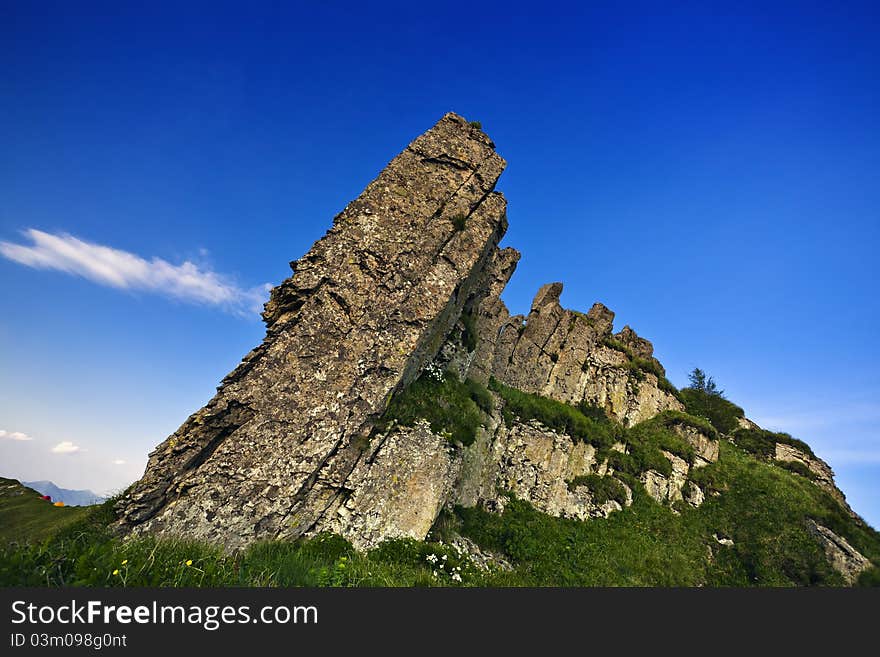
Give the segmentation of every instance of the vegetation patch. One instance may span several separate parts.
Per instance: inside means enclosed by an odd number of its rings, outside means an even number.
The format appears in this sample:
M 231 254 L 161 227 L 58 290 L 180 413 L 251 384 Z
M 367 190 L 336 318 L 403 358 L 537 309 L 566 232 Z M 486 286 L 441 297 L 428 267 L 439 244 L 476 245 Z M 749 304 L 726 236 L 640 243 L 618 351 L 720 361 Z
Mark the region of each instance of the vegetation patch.
M 652 500 L 636 479 L 617 473 L 633 490 L 633 505 L 609 516 L 584 522 L 542 514 L 526 502 L 511 498 L 501 515 L 475 508 L 458 508 L 440 524 L 475 541 L 483 549 L 498 553 L 512 563 L 513 571 L 478 571 L 466 557 L 448 545 L 448 536 L 438 536 L 444 543 L 406 539 L 389 541 L 361 554 L 341 537 L 323 534 L 307 540 L 263 542 L 232 556 L 204 543 L 142 537 L 123 540 L 112 533 L 115 500 L 84 509 L 81 518 L 40 540 L 0 542 L 0 586 L 406 586 L 739 586 L 844 585 L 844 581 L 829 565 L 823 550 L 808 528 L 811 519 L 843 537 L 876 565 L 880 562 L 880 534 L 850 517 L 832 497 L 808 480 L 761 461 L 727 441 L 722 441 L 720 461 L 695 471 L 694 480 L 721 492 L 696 508 L 682 507 L 679 515 Z M 859 585 L 880 586 L 880 569 L 874 567 L 861 575 Z M 720 546 L 712 535 L 731 537 L 732 546 Z
M 543 515 L 525 502 L 512 499 L 501 516 L 478 509 L 455 509 L 462 521 L 461 531 L 484 548 L 500 553 L 514 563 L 514 572 L 493 580 L 514 585 L 549 586 L 755 586 L 844 585 L 842 578 L 830 567 L 822 549 L 809 530 L 807 520 L 811 518 L 840 535 L 876 564 L 880 553 L 880 534 L 852 520 L 830 496 L 807 480 L 755 459 L 729 442 L 722 441 L 720 461 L 697 470 L 704 485 L 708 482 L 722 494 L 709 497 L 699 508 L 683 507 L 679 515 L 652 500 L 640 485 L 632 484 L 634 504 L 606 518 L 585 522 Z M 862 575 L 861 585 L 880 584 L 880 573 L 875 569 Z M 733 546 L 720 546 L 712 534 L 731 537 Z
M 733 433 L 734 441 L 743 449 L 763 459 L 774 459 L 776 451 L 775 446 L 777 442 L 789 445 L 809 456 L 815 458 L 813 451 L 806 443 L 794 438 L 788 433 L 774 432 L 761 429 L 753 429 L 741 428 Z
M 661 413 L 651 420 L 670 428 L 676 425 L 680 425 L 689 426 L 695 429 L 713 439 L 718 439 L 718 433 L 714 426 L 706 419 L 694 416 L 683 412 L 672 410 L 668 410 Z
M 602 505 L 611 500 L 616 501 L 623 506 L 626 502 L 627 497 L 626 490 L 621 482 L 611 476 L 600 476 L 595 474 L 576 477 L 567 483 L 569 491 L 573 491 L 579 486 L 584 486 L 589 489 L 593 500 L 596 504 Z
M 636 356 L 628 346 L 612 337 L 606 335 L 602 340 L 602 344 L 625 355 L 627 360 L 624 366 L 635 381 L 644 381 L 646 372 L 652 374 L 657 378 L 659 388 L 670 394 L 680 401 L 684 403 L 679 391 L 666 377 L 662 366 L 654 359 L 647 359 Z
M 234 555 L 225 554 L 219 547 L 198 542 L 161 539 L 149 536 L 122 540 L 108 528 L 116 519 L 112 500 L 100 506 L 88 507 L 80 520 L 48 539 L 40 542 L 5 542 L 0 545 L 0 586 L 190 587 L 269 586 L 349 587 L 354 586 L 438 586 L 487 585 L 489 574 L 476 570 L 464 556 L 441 544 L 408 540 L 389 541 L 366 553 L 357 553 L 348 541 L 336 535 L 322 534 L 307 540 L 262 542 Z
M 798 439 L 794 438 L 789 434 L 784 432 L 773 432 L 771 434 L 775 442 L 786 444 L 795 448 L 815 459 L 816 457 L 810 446 L 805 442 Z
M 670 394 L 683 404 L 686 404 L 680 391 L 664 376 L 658 376 L 658 388 Z
M 442 372 L 430 366 L 414 382 L 393 397 L 385 412 L 376 425 L 376 431 L 386 431 L 393 421 L 402 426 L 411 426 L 419 419 L 426 419 L 435 433 L 447 436 L 450 441 L 470 445 L 475 440 L 477 429 L 485 422 L 480 411 L 491 412 L 492 404 L 491 396 L 483 386 L 472 380 L 461 382 L 453 372 Z
M 679 399 L 684 403 L 687 412 L 691 415 L 707 419 L 720 433 L 728 435 L 734 432 L 739 426 L 738 420 L 744 417 L 744 410 L 726 399 L 723 391 L 718 389 L 712 377 L 707 375 L 700 368 L 695 368 L 689 375 L 690 385 L 680 391 Z
M 502 383 L 493 377 L 489 381 L 489 389 L 500 395 L 505 403 L 502 413 L 505 421 L 509 425 L 517 418 L 524 422 L 535 419 L 550 429 L 566 434 L 575 439 L 592 444 L 598 448 L 611 446 L 618 438 L 618 428 L 610 422 L 602 422 L 587 416 L 577 408 L 567 404 L 541 396 L 523 392 Z
M 778 466 L 807 478 L 815 481 L 817 478 L 816 474 L 805 464 L 799 461 L 775 461 Z
M 456 231 L 459 232 L 463 231 L 466 227 L 467 217 L 464 213 L 457 213 L 451 217 L 451 221 Z
M 611 349 L 621 352 L 626 356 L 628 360 L 633 361 L 635 357 L 630 348 L 622 342 L 610 336 L 605 335 L 602 340 L 602 344 Z
M 463 328 L 461 338 L 462 344 L 468 352 L 472 352 L 476 349 L 478 341 L 478 336 L 476 328 L 476 320 L 472 311 L 466 311 L 461 314 L 460 318 Z
M 42 499 L 40 493 L 23 485 L 15 479 L 0 478 L 0 542 L 9 540 L 30 541 L 38 541 L 81 519 L 87 512 L 87 508 L 70 506 L 58 507 Z

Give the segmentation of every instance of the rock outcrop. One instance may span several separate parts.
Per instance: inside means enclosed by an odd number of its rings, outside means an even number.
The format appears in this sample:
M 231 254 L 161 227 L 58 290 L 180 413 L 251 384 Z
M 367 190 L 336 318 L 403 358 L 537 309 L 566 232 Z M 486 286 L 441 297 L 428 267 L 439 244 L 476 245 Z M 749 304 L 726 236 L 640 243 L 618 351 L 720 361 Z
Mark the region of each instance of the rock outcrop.
M 872 563 L 847 541 L 829 529 L 811 520 L 809 526 L 811 531 L 821 544 L 832 567 L 843 577 L 845 582 L 850 585 L 855 584 L 862 572 L 872 567 Z
M 537 509 L 550 515 L 584 520 L 594 517 L 604 517 L 632 503 L 632 493 L 627 485 L 615 480 L 622 493 L 622 499 L 598 499 L 589 487 L 577 482 L 588 475 L 613 476 L 606 459 L 599 456 L 595 447 L 548 428 L 533 420 L 528 422 L 514 421 L 509 426 L 494 413 L 487 428 L 481 430 L 474 444 L 463 450 L 463 463 L 450 502 L 467 507 L 478 505 L 497 511 L 502 511 L 510 494 L 529 502 Z
M 490 374 L 511 387 L 574 404 L 585 402 L 599 407 L 628 426 L 650 418 L 665 410 L 681 410 L 683 406 L 663 384 L 665 372 L 653 355 L 653 346 L 627 326 L 617 334 L 612 334 L 614 313 L 598 302 L 585 314 L 562 308 L 560 298 L 563 287 L 561 283 L 551 283 L 542 287 L 535 296 L 528 317 L 511 316 L 494 287 L 477 309 L 477 325 L 480 339 L 474 360 L 473 378 L 486 381 Z M 509 267 L 501 266 L 499 270 L 508 276 Z
M 337 518 L 325 520 L 348 490 L 346 483 L 369 453 L 363 448 L 374 418 L 381 414 L 394 391 L 409 383 L 424 364 L 434 358 L 460 314 L 465 301 L 473 296 L 506 228 L 505 199 L 493 189 L 505 165 L 487 135 L 458 116 L 449 113 L 398 155 L 366 189 L 335 218 L 333 227 L 301 260 L 290 264 L 295 274 L 273 290 L 265 309 L 266 337 L 222 383 L 215 397 L 152 453 L 145 474 L 119 505 L 123 527 L 141 531 L 176 534 L 217 541 L 233 549 L 259 539 L 297 536 L 319 527 L 332 526 L 345 533 Z
M 787 463 L 797 463 L 805 466 L 812 475 L 816 484 L 831 495 L 851 516 L 857 517 L 847 502 L 843 493 L 835 484 L 833 471 L 827 463 L 821 459 L 805 452 L 792 445 L 776 442 L 775 447 L 775 459 L 780 462 Z
M 719 459 L 719 436 L 705 422 L 681 413 L 684 407 L 653 352 L 653 345 L 628 326 L 613 333 L 614 313 L 598 302 L 585 314 L 561 307 L 562 283 L 549 283 L 538 290 L 527 316 L 511 315 L 500 296 L 521 257 L 517 250 L 497 247 L 507 228 L 506 201 L 494 188 L 506 164 L 479 127 L 449 113 L 390 162 L 374 181 L 334 219 L 333 226 L 304 257 L 290 264 L 294 274 L 274 289 L 265 307 L 266 337 L 221 383 L 215 396 L 151 453 L 146 472 L 118 503 L 121 531 L 183 536 L 215 542 L 233 551 L 261 539 L 287 539 L 334 531 L 364 550 L 392 537 L 425 538 L 444 506 L 479 506 L 500 512 L 513 495 L 547 514 L 583 520 L 605 517 L 633 503 L 633 486 L 678 511 L 680 502 L 699 507 L 705 498 L 693 472 Z M 430 366 L 435 372 L 452 371 L 458 379 L 495 386 L 472 445 L 463 446 L 423 419 L 404 426 L 380 421 L 391 400 Z M 619 432 L 603 440 L 550 428 L 532 417 L 518 417 L 504 407 L 511 389 L 540 396 L 557 409 L 597 414 Z M 813 529 L 832 562 L 849 582 L 871 564 L 842 538 L 818 524 Z M 788 444 L 777 443 L 775 460 L 795 462 L 849 511 L 827 464 Z M 617 440 L 641 430 L 661 432 L 665 444 L 633 446 Z M 510 565 L 460 538 L 462 549 L 488 568 Z M 759 430 L 756 424 L 741 418 L 742 428 Z

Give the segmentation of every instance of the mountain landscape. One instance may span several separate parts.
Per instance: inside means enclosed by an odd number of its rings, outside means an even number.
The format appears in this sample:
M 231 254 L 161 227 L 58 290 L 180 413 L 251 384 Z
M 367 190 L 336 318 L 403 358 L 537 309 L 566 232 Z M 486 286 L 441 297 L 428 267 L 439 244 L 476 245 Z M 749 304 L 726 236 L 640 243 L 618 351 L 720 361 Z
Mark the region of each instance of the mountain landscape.
M 250 585 L 495 585 L 760 586 L 877 584 L 880 579 L 880 536 L 850 508 L 829 467 L 801 439 L 761 428 L 700 369 L 692 371 L 688 388 L 672 385 L 650 342 L 628 325 L 615 329 L 615 313 L 600 303 L 578 311 L 561 306 L 562 283 L 552 282 L 537 289 L 528 315 L 512 315 L 500 297 L 522 254 L 499 245 L 507 229 L 506 199 L 494 188 L 506 165 L 480 124 L 451 113 L 407 146 L 333 221 L 333 227 L 292 267 L 293 275 L 274 288 L 263 312 L 267 336 L 224 378 L 214 397 L 153 451 L 142 479 L 73 526 L 35 541 L 13 541 L 4 548 L 0 581 L 11 583 Z
M 49 495 L 54 503 L 59 501 L 69 506 L 86 506 L 99 504 L 107 498 L 98 495 L 90 490 L 77 490 L 61 488 L 50 481 L 36 481 L 34 482 L 22 482 L 24 486 L 30 487 L 43 495 Z

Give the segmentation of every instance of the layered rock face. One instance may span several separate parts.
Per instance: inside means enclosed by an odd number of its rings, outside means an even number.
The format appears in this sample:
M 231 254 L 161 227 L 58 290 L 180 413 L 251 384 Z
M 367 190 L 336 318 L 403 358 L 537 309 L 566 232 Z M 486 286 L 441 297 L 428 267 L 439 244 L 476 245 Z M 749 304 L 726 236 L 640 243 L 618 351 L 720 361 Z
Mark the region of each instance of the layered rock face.
M 485 300 L 479 304 L 477 323 L 480 342 L 477 346 L 471 377 L 485 382 L 490 374 L 509 386 L 571 404 L 584 402 L 601 408 L 625 425 L 631 425 L 650 418 L 665 410 L 680 410 L 684 407 L 671 393 L 661 388 L 661 379 L 666 372 L 653 356 L 653 346 L 627 326 L 617 334 L 612 334 L 614 313 L 598 302 L 585 314 L 562 308 L 559 301 L 563 287 L 561 283 L 551 283 L 542 287 L 535 296 L 528 317 L 511 316 L 493 287 Z M 506 274 L 507 268 L 502 264 L 498 269 Z
M 398 155 L 366 189 L 336 217 L 332 229 L 300 260 L 291 264 L 295 274 L 273 290 L 265 309 L 266 338 L 224 379 L 215 397 L 152 453 L 145 474 L 119 505 L 122 526 L 139 531 L 180 534 L 221 542 L 233 549 L 258 539 L 295 536 L 329 524 L 321 519 L 346 491 L 348 478 L 362 476 L 365 437 L 395 390 L 407 384 L 438 351 L 467 299 L 472 296 L 506 229 L 505 199 L 492 190 L 505 165 L 485 133 L 450 113 Z M 336 517 L 329 526 L 340 527 Z

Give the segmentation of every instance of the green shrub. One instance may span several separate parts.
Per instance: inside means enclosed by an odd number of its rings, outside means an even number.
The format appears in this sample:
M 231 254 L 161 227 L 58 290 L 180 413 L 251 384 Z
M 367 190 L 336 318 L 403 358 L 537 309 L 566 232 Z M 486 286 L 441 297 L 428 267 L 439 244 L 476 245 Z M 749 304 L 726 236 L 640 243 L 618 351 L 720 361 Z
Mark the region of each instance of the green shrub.
M 490 415 L 494 409 L 494 400 L 490 392 L 481 384 L 468 377 L 464 384 L 470 397 L 481 410 Z
M 617 427 L 618 425 L 616 421 L 611 419 L 603 409 L 598 406 L 588 403 L 585 401 L 580 401 L 576 407 L 578 411 L 589 419 L 598 423 Z
M 594 474 L 576 477 L 568 482 L 568 490 L 573 491 L 579 486 L 585 486 L 590 490 L 592 498 L 595 503 L 600 505 L 604 504 L 610 500 L 614 500 L 623 505 L 626 503 L 626 491 L 622 483 L 612 476 L 601 476 Z
M 683 404 L 685 403 L 680 391 L 664 376 L 658 376 L 658 388 L 670 394 Z
M 863 571 L 856 584 L 861 587 L 880 587 L 880 567 L 875 566 Z
M 626 356 L 627 360 L 624 366 L 635 380 L 639 382 L 644 381 L 646 372 L 652 374 L 657 378 L 659 388 L 671 394 L 682 402 L 678 389 L 665 377 L 665 372 L 657 360 L 652 358 L 643 358 L 635 355 L 629 347 L 623 343 L 610 336 L 604 336 L 602 342 L 605 346 L 620 352 Z
M 394 396 L 376 426 L 377 431 L 387 430 L 393 420 L 403 426 L 411 426 L 419 419 L 426 419 L 435 433 L 447 435 L 450 441 L 469 445 L 473 443 L 478 427 L 484 422 L 479 408 L 491 410 L 491 395 L 479 384 L 473 381 L 461 383 L 451 371 L 435 375 L 425 372 L 409 386 Z
M 456 231 L 459 232 L 463 231 L 465 229 L 467 220 L 467 215 L 463 213 L 457 213 L 451 217 L 451 221 Z
M 684 438 L 670 428 L 676 420 L 668 416 L 662 414 L 648 420 L 635 425 L 627 430 L 626 439 L 629 444 L 638 444 L 649 445 L 672 453 L 691 463 L 693 462 L 695 455 L 694 449 Z
M 789 445 L 809 456 L 815 458 L 815 455 L 810 447 L 804 442 L 794 438 L 790 434 L 758 429 L 750 429 L 742 428 L 733 433 L 733 437 L 737 445 L 763 459 L 775 459 L 775 443 L 781 443 Z
M 654 470 L 667 477 L 672 474 L 672 464 L 656 445 L 639 442 L 633 442 L 628 445 L 628 453 L 623 453 L 613 449 L 603 453 L 603 457 L 607 457 L 609 465 L 617 472 L 621 472 L 636 477 L 649 470 Z
M 476 321 L 473 312 L 462 312 L 460 319 L 463 325 L 462 338 L 462 344 L 468 352 L 472 352 L 476 349 L 478 341 L 478 336 L 476 328 Z
M 721 434 L 732 434 L 739 426 L 738 419 L 744 417 L 744 410 L 721 396 L 692 388 L 683 388 L 679 393 L 688 414 L 707 419 Z
M 714 492 L 722 492 L 724 489 L 724 478 L 719 468 L 712 464 L 697 468 L 692 468 L 688 475 L 689 480 L 701 488 L 707 494 Z
M 654 374 L 659 379 L 665 377 L 665 373 L 662 367 L 655 359 L 648 359 L 636 357 L 631 360 L 637 368 L 644 372 Z
M 633 361 L 635 358 L 634 354 L 628 346 L 612 337 L 607 335 L 602 338 L 602 344 L 625 355 L 629 361 Z
M 516 417 L 525 422 L 532 419 L 537 420 L 547 427 L 598 447 L 609 446 L 614 443 L 618 436 L 619 430 L 611 423 L 598 421 L 588 417 L 575 407 L 552 399 L 524 392 L 505 385 L 492 377 L 489 383 L 489 389 L 500 395 L 505 401 L 503 415 L 508 424 Z
M 776 464 L 784 469 L 800 475 L 811 480 L 816 480 L 817 476 L 807 465 L 799 461 L 776 461 Z
M 476 129 L 482 129 L 482 126 L 480 121 L 469 121 L 469 126 Z
M 714 426 L 706 419 L 694 416 L 683 412 L 672 410 L 667 410 L 651 419 L 667 427 L 671 427 L 677 424 L 689 426 L 714 439 L 718 439 L 718 433 Z
M 815 458 L 815 454 L 807 443 L 798 439 L 794 438 L 789 434 L 784 432 L 774 432 L 770 434 L 775 442 L 781 443 L 789 445 L 814 458 Z
M 759 429 L 754 429 L 740 428 L 734 432 L 733 439 L 737 446 L 746 451 L 762 459 L 771 459 L 775 458 L 775 440 L 771 438 L 771 432 L 766 431 Z

